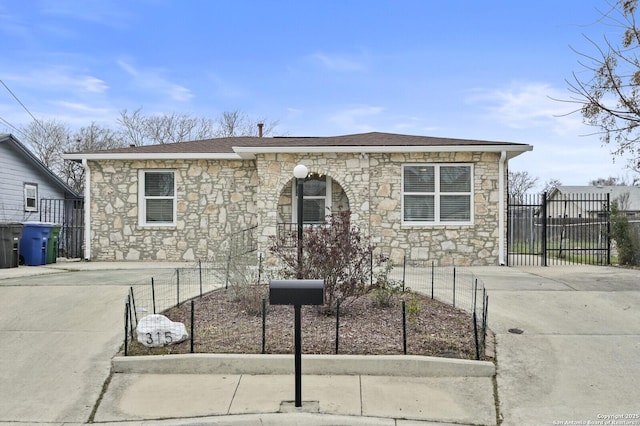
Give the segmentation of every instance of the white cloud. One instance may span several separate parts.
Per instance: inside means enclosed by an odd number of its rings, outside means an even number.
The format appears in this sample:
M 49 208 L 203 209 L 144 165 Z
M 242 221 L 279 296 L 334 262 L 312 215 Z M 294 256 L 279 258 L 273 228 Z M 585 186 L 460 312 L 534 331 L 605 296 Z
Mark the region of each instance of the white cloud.
M 341 131 L 358 133 L 375 131 L 379 127 L 376 123 L 374 119 L 379 117 L 385 111 L 384 107 L 363 105 L 361 106 L 355 106 L 339 111 L 338 111 L 329 117 L 329 121 L 333 123 L 343 130 Z
M 106 91 L 109 87 L 106 82 L 94 76 L 83 74 L 69 67 L 51 66 L 52 67 L 13 74 L 5 77 L 5 80 L 31 89 L 36 88 L 52 92 L 77 92 L 102 93 Z
M 508 87 L 489 89 L 479 89 L 473 90 L 471 95 L 467 96 L 466 103 L 479 106 L 486 111 L 486 116 L 502 125 L 516 129 L 539 128 L 543 127 L 552 129 L 557 135 L 574 135 L 584 130 L 581 116 L 577 114 L 569 114 L 575 109 L 575 105 L 558 100 L 568 98 L 567 90 L 559 90 L 546 83 L 512 83 Z
M 362 57 L 351 56 L 331 55 L 319 52 L 309 55 L 309 57 L 312 61 L 320 64 L 324 68 L 330 71 L 345 72 L 361 71 L 367 68 L 365 61 Z
M 133 83 L 140 88 L 147 91 L 155 93 L 161 93 L 169 97 L 172 101 L 181 102 L 189 102 L 194 96 L 193 92 L 189 89 L 183 86 L 171 82 L 162 76 L 165 70 L 150 68 L 141 69 L 136 67 L 126 60 L 121 59 L 116 61 L 117 65 L 133 78 Z

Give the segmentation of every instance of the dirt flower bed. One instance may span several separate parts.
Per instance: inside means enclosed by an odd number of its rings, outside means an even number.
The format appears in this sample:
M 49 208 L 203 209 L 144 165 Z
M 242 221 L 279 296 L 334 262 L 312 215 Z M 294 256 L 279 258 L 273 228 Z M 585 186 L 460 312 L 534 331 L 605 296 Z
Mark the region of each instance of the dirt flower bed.
M 475 359 L 476 352 L 472 317 L 468 313 L 420 294 L 407 292 L 393 295 L 388 304 L 381 305 L 378 298 L 372 294 L 359 298 L 340 309 L 338 354 L 403 354 L 402 301 L 405 299 L 407 331 L 407 354 L 468 359 Z M 260 308 L 262 295 L 266 295 L 266 289 L 260 289 L 258 293 L 253 295 L 253 303 L 247 303 L 246 299 L 238 300 L 237 294 L 230 290 L 217 290 L 195 300 L 194 353 L 240 353 L 257 354 L 262 353 L 262 314 L 249 311 Z M 302 306 L 302 351 L 306 354 L 335 354 L 336 344 L 336 316 L 318 311 L 318 307 Z M 290 306 L 271 306 L 267 305 L 265 354 L 290 354 L 294 352 L 294 308 Z M 161 348 L 147 348 L 134 340 L 129 349 L 129 355 L 180 353 L 190 353 L 190 340 Z M 164 313 L 171 320 L 184 323 L 189 331 L 191 326 L 191 303 L 187 302 Z

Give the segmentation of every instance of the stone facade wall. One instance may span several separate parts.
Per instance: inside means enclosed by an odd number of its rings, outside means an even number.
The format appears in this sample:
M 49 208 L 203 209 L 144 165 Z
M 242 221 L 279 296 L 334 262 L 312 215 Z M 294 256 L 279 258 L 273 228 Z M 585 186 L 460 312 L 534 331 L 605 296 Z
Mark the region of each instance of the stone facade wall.
M 255 225 L 257 221 L 255 199 L 257 178 L 254 161 L 221 160 L 217 161 L 146 160 L 142 161 L 90 161 L 91 177 L 91 259 L 102 260 L 154 260 L 187 261 L 212 257 L 220 241 L 229 233 Z M 140 226 L 138 220 L 138 173 L 139 169 L 168 169 L 176 171 L 177 204 L 177 222 L 175 227 L 157 226 Z
M 212 256 L 223 238 L 231 232 L 257 225 L 258 249 L 266 253 L 279 223 L 291 221 L 291 187 L 293 168 L 302 162 L 310 171 L 332 177 L 334 201 L 346 202 L 353 213 L 352 219 L 380 250 L 399 264 L 405 256 L 409 260 L 433 260 L 439 265 L 496 265 L 498 261 L 498 217 L 499 213 L 498 174 L 499 153 L 454 153 L 424 153 L 362 154 L 340 153 L 304 154 L 261 154 L 253 161 L 212 160 L 208 161 L 111 161 L 91 162 L 91 224 L 92 258 L 100 260 L 193 260 Z M 402 226 L 401 197 L 402 164 L 431 162 L 453 163 L 472 163 L 474 167 L 473 181 L 474 199 L 474 225 Z M 176 169 L 178 203 L 177 224 L 175 228 L 138 226 L 138 170 L 155 168 Z
M 401 263 L 406 255 L 407 260 L 422 260 L 435 261 L 437 265 L 498 265 L 498 247 L 499 187 L 498 174 L 499 153 L 444 152 L 442 153 L 414 153 L 380 154 L 371 155 L 371 234 L 376 245 L 396 263 Z M 401 198 L 401 168 L 404 163 L 472 163 L 474 167 L 473 176 L 474 206 L 474 225 L 402 225 Z

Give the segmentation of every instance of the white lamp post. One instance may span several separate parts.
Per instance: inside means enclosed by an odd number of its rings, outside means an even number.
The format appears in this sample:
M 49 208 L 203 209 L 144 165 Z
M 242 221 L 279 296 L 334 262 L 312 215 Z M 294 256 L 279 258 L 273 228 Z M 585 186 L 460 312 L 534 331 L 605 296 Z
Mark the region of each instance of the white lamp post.
M 297 279 L 303 279 L 302 272 L 302 262 L 303 224 L 303 204 L 304 180 L 308 175 L 308 168 L 304 165 L 300 164 L 295 167 L 293 172 L 297 182 L 297 233 L 298 255 L 298 266 Z M 294 358 L 295 376 L 295 406 L 300 408 L 302 404 L 301 395 L 301 305 L 294 305 L 294 312 L 295 316 L 294 321 L 294 326 L 295 334 L 294 338 L 295 354 Z

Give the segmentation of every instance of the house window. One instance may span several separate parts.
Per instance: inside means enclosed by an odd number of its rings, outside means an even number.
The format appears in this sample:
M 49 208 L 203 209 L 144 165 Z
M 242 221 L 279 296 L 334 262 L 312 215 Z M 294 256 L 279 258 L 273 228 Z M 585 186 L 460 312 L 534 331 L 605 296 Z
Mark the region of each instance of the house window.
M 34 212 L 38 211 L 37 203 L 38 195 L 38 188 L 37 184 L 29 183 L 24 183 L 24 211 L 29 212 Z
M 402 199 L 403 223 L 415 225 L 426 224 L 473 224 L 473 201 L 472 182 L 473 170 L 471 164 L 413 164 L 402 166 Z
M 175 171 L 167 170 L 140 170 L 139 175 L 139 222 L 141 225 L 154 226 L 174 226 L 176 222 L 176 204 L 177 202 L 175 184 Z
M 331 207 L 331 178 L 327 176 L 320 176 L 312 173 L 304 182 L 303 187 L 303 218 L 305 224 L 314 224 L 323 223 L 326 215 L 329 214 Z M 294 178 L 292 191 L 293 195 L 293 215 L 292 222 L 297 223 L 297 183 Z

